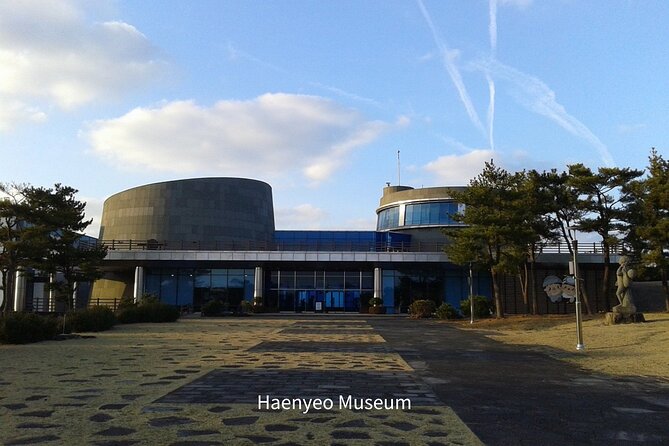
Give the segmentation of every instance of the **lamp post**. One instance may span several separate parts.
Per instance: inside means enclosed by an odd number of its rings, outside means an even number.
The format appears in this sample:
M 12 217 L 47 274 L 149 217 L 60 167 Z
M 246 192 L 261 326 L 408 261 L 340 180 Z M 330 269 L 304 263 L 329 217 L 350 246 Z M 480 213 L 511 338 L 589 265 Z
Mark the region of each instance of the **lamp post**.
M 474 307 L 473 284 L 472 263 L 470 261 L 469 266 L 469 271 L 468 282 L 469 286 L 470 306 L 470 324 L 474 324 Z
M 575 238 L 572 240 L 573 256 L 573 271 L 575 282 L 575 310 L 576 314 L 577 336 L 577 342 L 576 349 L 580 351 L 586 349 L 583 342 L 582 325 L 580 291 L 580 281 L 578 273 L 578 242 Z

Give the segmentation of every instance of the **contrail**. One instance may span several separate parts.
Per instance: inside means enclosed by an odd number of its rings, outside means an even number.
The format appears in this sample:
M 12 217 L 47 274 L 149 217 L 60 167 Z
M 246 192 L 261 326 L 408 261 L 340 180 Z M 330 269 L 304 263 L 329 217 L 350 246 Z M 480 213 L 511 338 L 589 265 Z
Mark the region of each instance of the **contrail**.
M 489 91 L 489 104 L 487 116 L 488 134 L 490 149 L 493 150 L 495 149 L 493 128 L 494 128 L 495 101 L 495 84 L 489 72 L 486 72 L 486 78 L 488 83 Z
M 486 71 L 486 77 L 489 89 L 489 104 L 487 117 L 489 145 L 491 150 L 494 150 L 494 126 L 495 104 L 495 83 L 489 71 Z M 491 58 L 494 62 L 496 58 L 497 40 L 497 0 L 489 0 L 489 32 L 490 44 Z
M 497 38 L 497 0 L 489 0 L 489 32 L 491 53 L 493 58 L 496 58 Z
M 421 0 L 416 0 L 421 12 L 431 31 L 435 42 L 441 54 L 444 66 L 457 90 L 461 100 L 472 123 L 484 134 L 486 133 L 484 127 L 479 118 L 468 94 L 460 73 L 454 62 L 454 59 L 457 52 L 449 49 L 443 40 L 439 35 L 433 23 L 429 14 Z
M 554 122 L 568 132 L 586 141 L 596 149 L 603 162 L 607 166 L 615 166 L 614 159 L 605 144 L 585 125 L 567 112 L 563 105 L 557 102 L 555 92 L 539 79 L 497 61 L 493 61 L 481 67 L 486 73 L 490 72 L 503 79 L 509 81 L 516 86 L 521 94 L 518 97 L 520 102 L 530 110 L 546 117 Z

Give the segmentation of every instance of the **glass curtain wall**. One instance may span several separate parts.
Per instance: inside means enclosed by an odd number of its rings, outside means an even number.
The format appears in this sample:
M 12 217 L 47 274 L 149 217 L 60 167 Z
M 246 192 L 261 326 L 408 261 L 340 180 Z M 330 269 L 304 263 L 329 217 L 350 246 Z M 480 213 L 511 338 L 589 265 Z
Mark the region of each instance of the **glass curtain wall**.
M 359 312 L 362 304 L 365 308 L 373 293 L 373 272 L 359 271 L 281 271 L 272 271 L 270 275 L 269 300 L 278 303 L 279 311 L 316 311 L 319 302 L 322 311 L 340 311 Z
M 233 311 L 238 309 L 242 300 L 253 301 L 254 269 L 199 269 L 177 268 L 147 268 L 145 279 L 145 293 L 155 296 L 162 302 L 172 305 L 189 307 L 198 312 L 203 304 L 212 300 L 220 300 L 229 309 Z

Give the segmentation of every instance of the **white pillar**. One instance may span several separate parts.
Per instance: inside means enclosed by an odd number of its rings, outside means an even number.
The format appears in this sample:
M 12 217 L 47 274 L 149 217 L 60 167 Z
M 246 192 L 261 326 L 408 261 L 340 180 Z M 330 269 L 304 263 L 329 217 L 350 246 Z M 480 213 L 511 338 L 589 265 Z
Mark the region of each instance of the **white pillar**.
M 4 301 L 4 290 L 2 289 L 0 289 L 0 307 L 1 307 Z M 0 281 L 3 277 L 4 273 L 3 274 L 1 270 L 0 272 Z M 7 301 L 7 305 L 10 305 L 10 303 L 11 302 Z M 0 283 L 2 283 L 1 281 Z
M 77 294 L 78 282 L 74 282 L 73 287 L 72 302 L 73 306 L 71 310 L 73 311 L 77 309 Z
M 144 290 L 144 269 L 140 266 L 135 267 L 134 283 L 133 296 L 135 303 L 141 301 Z
M 51 286 L 49 288 L 48 307 L 48 311 L 51 312 L 55 312 L 56 310 L 56 291 L 53 287 L 53 286 L 56 282 L 56 274 L 52 273 L 49 276 L 49 282 Z
M 383 299 L 383 291 L 382 272 L 382 268 L 374 268 L 374 282 L 373 297 Z
M 259 267 L 255 267 L 254 284 L 254 288 L 253 301 L 255 305 L 261 305 L 263 302 L 264 278 L 264 273 L 262 267 L 258 266 Z
M 21 312 L 25 310 L 25 302 L 27 279 L 26 274 L 24 270 L 20 269 L 16 271 L 15 280 L 14 307 L 14 311 Z M 7 304 L 9 305 L 9 301 Z

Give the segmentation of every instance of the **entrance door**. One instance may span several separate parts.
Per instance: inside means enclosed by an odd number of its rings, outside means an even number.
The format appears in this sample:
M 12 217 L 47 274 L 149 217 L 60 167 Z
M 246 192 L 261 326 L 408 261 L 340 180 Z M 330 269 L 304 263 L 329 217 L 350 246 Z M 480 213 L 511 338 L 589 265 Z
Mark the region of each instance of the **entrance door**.
M 344 291 L 326 291 L 325 294 L 325 309 L 331 311 L 345 311 Z
M 315 311 L 316 292 L 312 290 L 297 290 L 296 293 L 296 300 L 295 307 L 297 311 Z

